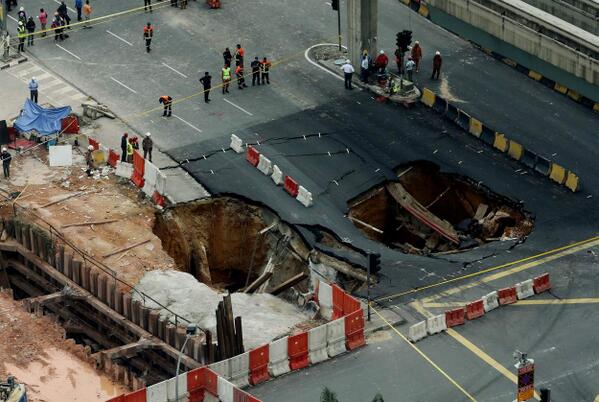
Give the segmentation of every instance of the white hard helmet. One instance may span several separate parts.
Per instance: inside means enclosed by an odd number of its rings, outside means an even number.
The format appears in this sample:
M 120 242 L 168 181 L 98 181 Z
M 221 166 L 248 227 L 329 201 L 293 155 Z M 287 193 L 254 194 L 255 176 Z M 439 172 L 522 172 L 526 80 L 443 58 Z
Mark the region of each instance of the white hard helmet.
M 436 51 L 435 55 L 436 53 L 436 55 L 440 55 L 440 51 Z
M 415 41 L 415 44 L 418 45 L 419 45 L 419 41 Z
M 150 137 L 151 135 L 150 131 L 149 133 L 148 131 L 145 135 L 147 136 L 145 137 Z
M 7 150 L 6 146 L 5 148 L 4 146 L 2 149 L 2 152 L 6 152 Z
M 384 50 L 380 50 L 380 54 L 384 54 Z
M 22 5 L 19 10 L 20 11 L 24 11 L 24 7 Z
M 94 149 L 95 148 L 91 145 L 89 145 L 88 148 L 88 150 L 93 151 Z
M 34 81 L 36 80 L 36 77 L 34 76 L 30 79 Z
M 23 26 L 23 22 L 21 21 L 19 21 L 18 25 L 21 26 Z
M 348 59 L 346 59 L 346 63 L 348 63 L 348 64 L 352 62 Z

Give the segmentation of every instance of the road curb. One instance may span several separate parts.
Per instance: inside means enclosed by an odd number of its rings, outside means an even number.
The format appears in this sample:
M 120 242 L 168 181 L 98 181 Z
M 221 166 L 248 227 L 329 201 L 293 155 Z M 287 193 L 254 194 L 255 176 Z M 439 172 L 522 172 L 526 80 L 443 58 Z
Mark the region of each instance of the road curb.
M 425 87 L 420 102 L 454 123 L 464 131 L 472 135 L 488 146 L 502 153 L 506 153 L 513 159 L 530 169 L 575 192 L 580 191 L 581 185 L 579 176 L 572 171 L 535 152 L 527 149 L 521 144 L 508 138 L 504 134 L 493 129 L 484 123 Z
M 479 44 L 467 38 L 461 36 L 454 32 L 452 33 L 471 43 L 473 46 L 499 61 L 526 75 L 530 78 L 540 83 L 549 88 L 566 96 L 575 102 L 589 109 L 599 113 L 599 102 L 596 102 L 561 84 L 517 62 Z M 418 0 L 399 0 L 400 3 L 408 7 L 433 23 L 430 17 L 430 11 L 428 6 L 424 1 Z
M 3 70 L 13 67 L 24 62 L 28 61 L 28 58 L 24 56 L 20 56 L 18 59 L 14 60 L 11 61 L 2 65 L 0 65 L 0 71 Z

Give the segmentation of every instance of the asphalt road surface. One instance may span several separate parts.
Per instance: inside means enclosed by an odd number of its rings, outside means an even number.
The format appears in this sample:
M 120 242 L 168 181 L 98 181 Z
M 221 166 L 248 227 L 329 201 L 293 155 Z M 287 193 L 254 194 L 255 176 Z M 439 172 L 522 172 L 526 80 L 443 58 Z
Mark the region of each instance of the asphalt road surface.
M 387 297 L 397 293 L 518 260 L 597 235 L 596 223 L 599 213 L 594 203 L 599 185 L 595 164 L 598 156 L 598 115 L 485 55 L 461 39 L 430 23 L 394 0 L 380 0 L 380 47 L 392 53 L 396 32 L 409 27 L 423 46 L 425 58 L 416 83 L 436 90 L 499 131 L 580 174 L 584 189 L 575 195 L 484 146 L 423 106 L 407 109 L 377 103 L 367 92 L 343 90 L 341 81 L 304 60 L 304 51 L 314 44 L 335 41 L 336 17 L 325 2 L 313 0 L 297 1 L 225 1 L 222 10 L 209 11 L 200 0 L 184 11 L 166 6 L 149 13 L 131 13 L 84 30 L 72 30 L 67 41 L 55 43 L 52 38 L 40 40 L 29 50 L 34 58 L 84 92 L 106 104 L 139 133 L 152 131 L 155 143 L 215 195 L 236 194 L 275 210 L 286 221 L 295 225 L 313 247 L 325 249 L 314 232 L 323 228 L 360 250 L 381 252 L 383 261 L 382 281 L 373 291 L 380 304 L 402 306 L 414 320 L 421 316 L 405 304 L 416 298 L 432 295 L 446 286 L 402 298 Z M 365 238 L 345 216 L 348 201 L 372 187 L 395 177 L 398 166 L 420 159 L 436 163 L 443 171 L 461 174 L 523 204 L 535 217 L 535 229 L 524 243 L 494 242 L 470 251 L 438 258 L 406 255 Z M 539 378 L 554 389 L 555 400 L 592 401 L 598 391 L 594 361 L 599 357 L 593 344 L 592 304 L 510 307 L 456 330 L 491 355 L 504 370 L 512 370 L 511 354 L 518 345 L 547 359 Z M 256 389 L 265 400 L 316 400 L 320 386 L 329 384 L 346 401 L 366 401 L 380 389 L 389 401 L 430 401 L 467 400 L 467 396 L 390 331 L 363 350 L 276 381 Z M 442 335 L 421 342 L 417 346 L 478 400 L 511 400 L 515 385 L 494 366 L 450 335 Z M 209 70 L 218 85 L 223 49 L 241 42 L 246 50 L 246 66 L 255 55 L 272 59 L 271 85 L 238 90 L 234 84 L 224 97 L 216 87 L 210 104 L 204 104 L 198 77 Z M 313 193 L 315 205 L 307 210 L 227 147 L 232 132 L 255 146 Z M 535 267 L 531 271 L 555 270 L 560 293 L 588 298 L 595 296 L 597 288 L 580 286 L 578 273 L 591 277 L 595 245 Z M 95 17 L 114 13 L 143 3 L 105 0 L 92 3 Z M 443 78 L 439 83 L 428 80 L 430 59 L 437 48 L 444 56 Z M 171 119 L 162 118 L 158 97 L 167 93 L 177 101 Z M 155 28 L 151 54 L 146 53 L 142 37 L 143 26 L 150 20 Z M 54 11 L 56 2 L 24 0 L 20 2 L 30 13 L 40 7 Z M 346 257 L 364 265 L 364 257 L 357 253 Z M 519 271 L 511 283 L 531 276 Z M 480 297 L 486 285 L 467 297 Z

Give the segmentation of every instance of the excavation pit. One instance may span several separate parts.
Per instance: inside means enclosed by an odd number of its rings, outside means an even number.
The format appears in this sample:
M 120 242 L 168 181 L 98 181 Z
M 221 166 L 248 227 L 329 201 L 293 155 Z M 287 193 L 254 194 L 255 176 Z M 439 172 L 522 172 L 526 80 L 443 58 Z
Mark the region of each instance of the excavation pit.
M 350 201 L 348 217 L 368 238 L 378 241 L 393 249 L 398 249 L 406 253 L 421 254 L 452 252 L 469 249 L 488 242 L 503 239 L 519 239 L 528 235 L 533 229 L 533 219 L 523 210 L 521 205 L 492 191 L 485 186 L 467 177 L 455 174 L 441 172 L 438 166 L 430 162 L 420 161 L 398 167 L 398 181 L 383 183 Z

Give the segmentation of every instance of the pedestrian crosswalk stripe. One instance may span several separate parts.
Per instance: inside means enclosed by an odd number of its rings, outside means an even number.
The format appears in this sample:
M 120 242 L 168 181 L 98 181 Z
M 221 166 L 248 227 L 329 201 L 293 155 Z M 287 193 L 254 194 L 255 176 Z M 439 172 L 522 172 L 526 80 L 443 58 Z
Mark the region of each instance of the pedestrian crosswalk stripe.
M 39 67 L 35 66 L 34 67 L 13 72 L 13 75 L 17 76 L 18 78 L 22 78 L 24 77 L 33 75 L 34 72 L 38 71 L 42 71 Z
M 52 75 L 46 72 L 43 72 L 43 73 L 36 76 L 36 80 L 39 82 L 43 81 L 49 78 L 56 79 Z
M 53 76 L 54 80 L 47 83 L 44 83 L 41 87 L 46 90 L 57 85 L 62 85 L 64 84 L 61 80 L 55 79 Z
M 88 96 L 80 92 L 77 92 L 77 93 L 69 97 L 76 100 L 81 99 L 86 99 L 87 97 Z
M 63 95 L 67 93 L 72 91 L 76 91 L 73 87 L 66 85 L 65 86 L 52 92 L 55 94 L 59 94 Z

